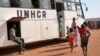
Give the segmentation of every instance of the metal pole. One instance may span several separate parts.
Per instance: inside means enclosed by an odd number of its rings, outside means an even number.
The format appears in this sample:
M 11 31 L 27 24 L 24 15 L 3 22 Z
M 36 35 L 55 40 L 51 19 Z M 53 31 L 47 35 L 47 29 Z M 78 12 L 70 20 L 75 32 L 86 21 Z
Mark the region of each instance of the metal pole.
M 81 0 L 79 0 L 80 5 L 82 14 L 82 16 L 85 20 L 85 18 L 82 6 Z
M 74 0 L 75 4 L 76 12 L 77 10 L 76 0 Z

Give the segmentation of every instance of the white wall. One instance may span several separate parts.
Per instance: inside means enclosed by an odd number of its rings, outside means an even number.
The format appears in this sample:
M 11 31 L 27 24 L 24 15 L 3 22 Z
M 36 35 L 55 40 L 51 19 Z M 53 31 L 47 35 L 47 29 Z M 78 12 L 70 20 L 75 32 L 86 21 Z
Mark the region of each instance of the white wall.
M 70 18 L 72 21 L 73 17 L 77 18 L 77 12 L 75 11 L 64 11 L 64 18 L 69 20 Z
M 51 39 L 58 38 L 59 37 L 58 28 L 58 20 L 56 19 L 45 19 L 47 20 L 40 19 L 42 20 L 37 19 L 35 20 L 25 20 L 21 21 L 21 34 L 22 38 L 24 38 L 26 43 L 29 42 L 43 40 Z
M 1 8 L 0 6 L 0 20 L 7 20 L 11 18 L 12 17 L 16 17 L 17 16 L 17 12 L 16 12 L 18 8 Z
M 0 21 L 0 47 L 11 45 L 16 44 L 10 40 L 8 40 L 7 31 L 7 26 L 6 21 L 2 21 L 4 20 Z
M 42 40 L 53 39 L 54 38 L 58 38 L 59 37 L 58 32 L 58 23 L 56 10 L 51 10 L 37 9 L 32 9 L 18 8 L 0 8 L 0 32 L 1 30 L 0 35 L 0 47 L 12 45 L 16 44 L 10 40 L 8 40 L 7 29 L 7 23 L 6 25 L 7 20 L 8 20 L 13 17 L 17 17 L 17 10 L 23 10 L 21 11 L 26 10 L 32 11 L 30 10 L 37 11 L 46 11 L 46 18 L 41 18 L 43 17 L 39 18 L 38 17 L 32 18 L 26 18 L 26 19 L 21 21 L 21 34 L 22 38 L 24 38 L 26 43 L 31 42 Z M 36 13 L 35 15 L 37 15 Z
M 22 17 L 24 14 L 24 10 L 28 11 L 27 10 L 30 12 L 28 13 L 31 14 L 31 11 L 35 11 L 35 17 L 33 18 L 31 18 L 31 15 L 29 15 L 29 18 L 32 19 L 56 19 L 57 17 L 57 15 L 56 10 L 52 10 L 38 9 L 32 9 L 18 8 L 1 8 L 0 6 L 0 14 L 1 12 L 0 16 L 0 20 L 7 20 L 11 18 L 12 17 L 17 17 L 17 10 L 21 10 L 22 12 Z M 41 17 L 39 18 L 37 16 L 37 11 L 40 11 L 41 13 L 39 15 L 43 16 L 42 15 L 43 10 L 44 11 L 46 12 L 46 18 Z
M 22 38 L 24 38 L 26 42 L 30 42 L 34 41 L 45 40 L 49 39 L 58 38 L 58 24 L 57 20 L 30 20 L 32 21 L 28 20 L 29 21 L 25 20 L 27 21 L 23 20 L 25 21 L 21 21 L 21 34 Z
M 66 26 L 72 27 L 71 26 L 73 17 L 75 17 L 76 18 L 76 22 L 79 27 L 81 26 L 81 24 L 86 20 L 77 16 L 77 12 L 75 11 L 64 11 L 64 15 L 65 23 L 65 35 L 67 31 Z
M 45 21 L 41 21 L 41 31 L 42 35 L 41 35 L 43 40 L 55 38 L 58 38 L 59 34 L 58 36 L 58 21 L 56 20 L 43 20 Z
M 41 36 L 40 31 L 40 21 L 34 21 L 36 20 L 28 21 L 24 21 L 26 20 L 22 21 L 21 22 L 21 35 L 23 39 L 24 37 L 25 41 L 25 42 L 29 42 L 36 41 L 40 40 Z
M 73 17 L 75 17 L 77 20 L 77 12 L 75 11 L 64 11 L 64 15 L 65 23 L 65 28 L 64 26 L 65 30 L 65 36 L 67 32 L 66 26 L 72 27 L 71 26 L 71 25 Z
M 81 24 L 84 24 L 82 23 L 86 20 L 80 17 L 78 17 L 77 21 L 76 21 L 78 26 L 81 27 Z

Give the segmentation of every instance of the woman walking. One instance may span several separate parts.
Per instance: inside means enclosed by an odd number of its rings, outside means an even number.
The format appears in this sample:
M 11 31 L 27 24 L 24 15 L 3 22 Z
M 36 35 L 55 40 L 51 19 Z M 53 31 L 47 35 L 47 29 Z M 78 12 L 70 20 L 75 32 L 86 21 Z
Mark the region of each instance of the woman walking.
M 74 18 L 73 17 L 73 21 L 71 26 L 73 30 L 73 31 L 75 34 L 74 38 L 75 36 L 75 43 L 77 47 L 79 45 L 79 41 L 80 37 L 79 30 L 75 21 L 77 20 Z

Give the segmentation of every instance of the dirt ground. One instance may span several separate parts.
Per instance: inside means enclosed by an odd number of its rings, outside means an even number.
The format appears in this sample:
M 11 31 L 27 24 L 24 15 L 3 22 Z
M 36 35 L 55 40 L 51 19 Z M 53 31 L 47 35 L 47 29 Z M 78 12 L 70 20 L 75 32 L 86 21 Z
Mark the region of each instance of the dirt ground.
M 2 52 L 4 53 L 0 55 L 0 56 L 83 56 L 83 54 L 80 46 L 74 48 L 74 49 L 73 53 L 71 53 L 69 44 L 67 43 L 69 42 L 60 42 L 58 43 L 57 43 L 53 44 L 55 43 L 47 45 L 46 44 L 43 46 L 40 45 L 39 47 L 31 48 L 33 47 L 29 48 L 29 46 L 25 52 L 24 50 L 24 53 L 20 55 L 18 53 L 18 51 L 15 51 L 11 53 L 12 52 L 8 53 L 6 53 Z M 100 35 L 100 30 L 91 30 L 91 36 L 89 40 L 88 51 L 88 56 L 100 56 L 100 37 L 99 33 Z M 51 42 L 50 42 L 48 43 L 53 43 Z

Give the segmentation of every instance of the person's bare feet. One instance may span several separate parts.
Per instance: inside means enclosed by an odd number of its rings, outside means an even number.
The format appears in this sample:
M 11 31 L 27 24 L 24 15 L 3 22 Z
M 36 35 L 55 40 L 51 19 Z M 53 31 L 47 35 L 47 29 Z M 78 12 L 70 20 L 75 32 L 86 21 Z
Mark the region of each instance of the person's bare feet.
M 19 55 L 23 55 L 24 53 L 25 52 L 20 52 Z
M 28 49 L 23 48 L 23 51 L 26 51 Z

